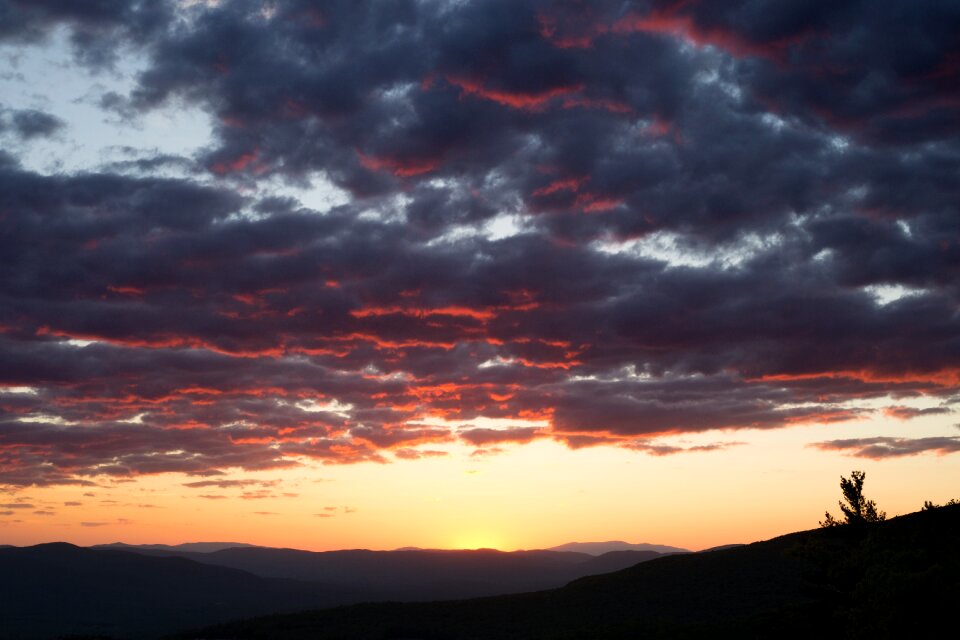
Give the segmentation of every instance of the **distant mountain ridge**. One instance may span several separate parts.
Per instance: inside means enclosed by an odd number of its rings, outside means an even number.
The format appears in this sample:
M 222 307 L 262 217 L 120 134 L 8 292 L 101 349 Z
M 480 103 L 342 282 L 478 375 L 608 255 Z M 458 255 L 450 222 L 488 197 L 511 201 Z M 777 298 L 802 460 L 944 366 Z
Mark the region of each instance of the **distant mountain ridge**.
M 133 545 L 121 542 L 114 542 L 114 543 L 95 545 L 88 548 L 95 549 L 106 549 L 127 550 L 131 551 L 144 550 L 183 552 L 210 553 L 230 548 L 249 547 L 256 546 L 247 543 L 229 542 L 200 542 L 184 543 L 175 545 L 157 544 L 143 544 Z
M 643 543 L 629 543 L 622 541 L 609 541 L 605 542 L 573 542 L 549 548 L 550 551 L 574 552 L 597 556 L 614 551 L 653 551 L 661 554 L 684 553 L 692 553 L 689 549 L 657 544 Z
M 581 577 L 620 569 L 661 556 L 653 551 L 629 551 L 597 556 L 569 552 L 472 550 L 466 551 L 372 551 L 360 550 L 317 552 L 237 545 L 213 551 L 185 551 L 180 549 L 206 549 L 229 543 L 188 543 L 184 545 L 108 545 L 86 549 L 62 542 L 31 546 L 0 548 L 0 640 L 36 640 L 72 635 L 131 637 L 152 637 L 189 627 L 206 625 L 243 617 L 377 601 L 412 602 L 497 595 L 555 588 Z
M 462 598 L 552 588 L 582 576 L 621 569 L 662 555 L 652 551 L 632 551 L 617 552 L 609 557 L 581 553 L 543 550 L 506 552 L 489 549 L 465 550 L 411 550 L 375 551 L 362 549 L 315 552 L 293 549 L 249 546 L 228 548 L 210 552 L 194 552 L 149 545 L 122 548 L 125 551 L 147 555 L 180 557 L 200 563 L 238 569 L 266 578 L 280 578 L 322 583 L 330 587 L 376 591 L 395 600 L 427 600 L 440 597 Z
M 118 541 L 112 543 L 93 545 L 88 548 L 95 549 L 141 550 L 156 551 L 210 553 L 232 548 L 249 547 L 298 551 L 310 553 L 336 553 L 350 551 L 370 551 L 366 549 L 344 549 L 332 551 L 313 552 L 297 549 L 272 547 L 236 542 L 192 542 L 173 545 L 165 544 L 130 544 Z M 526 552 L 541 551 L 572 552 L 596 556 L 615 551 L 653 551 L 661 554 L 676 553 L 691 553 L 689 549 L 650 543 L 629 543 L 622 541 L 607 541 L 605 542 L 574 542 L 542 549 L 527 549 Z M 392 551 L 402 551 L 433 552 L 438 553 L 468 551 L 503 551 L 489 548 L 467 549 L 448 549 L 407 546 L 394 549 Z M 724 545 L 710 549 L 714 550 L 736 545 Z

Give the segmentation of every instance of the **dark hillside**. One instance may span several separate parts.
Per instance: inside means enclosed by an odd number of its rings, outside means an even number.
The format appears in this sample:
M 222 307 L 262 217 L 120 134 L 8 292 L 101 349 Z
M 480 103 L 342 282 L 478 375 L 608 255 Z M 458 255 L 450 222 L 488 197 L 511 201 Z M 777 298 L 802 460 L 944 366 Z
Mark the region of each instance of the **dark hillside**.
M 0 550 L 0 640 L 51 638 L 68 633 L 122 637 L 153 637 L 182 629 L 256 615 L 316 609 L 353 603 L 387 601 L 423 601 L 484 596 L 559 587 L 576 578 L 603 571 L 617 570 L 658 556 L 651 552 L 623 552 L 609 557 L 544 551 L 506 553 L 490 550 L 468 551 L 348 551 L 320 553 L 293 550 L 246 547 L 203 553 L 151 548 L 131 550 L 87 549 L 63 543 Z
M 329 591 L 318 586 L 284 580 L 268 580 L 239 570 L 203 565 L 180 558 L 163 558 L 119 551 L 96 551 L 62 543 L 52 543 L 23 548 L 0 548 L 0 640 L 15 640 L 53 637 L 64 634 L 84 634 L 123 637 L 152 637 L 187 627 L 245 616 L 299 610 L 354 601 L 349 594 Z
M 613 574 L 584 578 L 558 590 L 467 601 L 420 604 L 373 604 L 239 622 L 178 637 L 183 638 L 232 638 L 237 640 L 274 638 L 330 640 L 419 638 L 437 640 L 496 638 L 515 639 L 742 637 L 750 638 L 871 637 L 932 637 L 938 625 L 952 624 L 952 607 L 960 596 L 960 505 L 916 513 L 860 528 L 842 527 L 801 532 L 763 542 L 713 552 L 663 557 Z

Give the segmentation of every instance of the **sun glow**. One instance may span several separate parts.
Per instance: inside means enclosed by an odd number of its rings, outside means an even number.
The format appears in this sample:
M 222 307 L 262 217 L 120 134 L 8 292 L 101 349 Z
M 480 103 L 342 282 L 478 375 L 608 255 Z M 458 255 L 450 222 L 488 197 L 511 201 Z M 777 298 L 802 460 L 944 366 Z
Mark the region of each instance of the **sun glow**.
M 494 532 L 484 531 L 472 531 L 465 532 L 456 536 L 450 546 L 453 549 L 492 549 L 505 550 L 503 538 Z

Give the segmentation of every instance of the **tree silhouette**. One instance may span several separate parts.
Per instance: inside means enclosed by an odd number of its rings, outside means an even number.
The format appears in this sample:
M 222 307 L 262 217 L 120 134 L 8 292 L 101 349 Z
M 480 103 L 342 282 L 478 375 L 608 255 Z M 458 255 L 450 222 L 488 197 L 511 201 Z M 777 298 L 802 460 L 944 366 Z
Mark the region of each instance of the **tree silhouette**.
M 951 499 L 943 505 L 936 504 L 931 501 L 925 501 L 922 510 L 925 511 L 936 509 L 945 506 L 949 506 L 960 505 L 960 500 L 956 499 Z
M 844 500 L 838 503 L 845 518 L 845 523 L 833 518 L 829 511 L 825 512 L 825 520 L 820 522 L 820 527 L 831 527 L 843 524 L 859 525 L 886 520 L 886 512 L 878 511 L 875 501 L 866 499 L 863 495 L 863 485 L 866 472 L 854 470 L 849 479 L 841 476 L 840 485 Z

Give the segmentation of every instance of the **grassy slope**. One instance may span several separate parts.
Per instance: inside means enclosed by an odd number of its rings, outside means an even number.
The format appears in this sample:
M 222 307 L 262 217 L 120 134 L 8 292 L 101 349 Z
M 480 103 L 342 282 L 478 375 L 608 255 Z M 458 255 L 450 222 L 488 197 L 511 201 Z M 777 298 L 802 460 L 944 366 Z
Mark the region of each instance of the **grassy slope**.
M 871 637 L 931 637 L 936 624 L 945 620 L 960 595 L 960 505 L 912 514 L 861 530 L 846 527 L 797 533 L 760 543 L 708 553 L 660 558 L 614 574 L 580 579 L 558 590 L 464 601 L 417 604 L 374 604 L 242 621 L 179 636 L 183 638 L 272 638 L 329 640 L 340 639 L 542 639 L 666 637 L 672 638 L 729 636 L 746 638 Z

